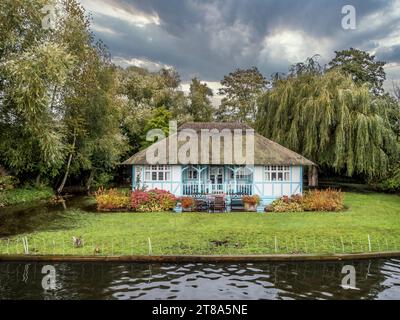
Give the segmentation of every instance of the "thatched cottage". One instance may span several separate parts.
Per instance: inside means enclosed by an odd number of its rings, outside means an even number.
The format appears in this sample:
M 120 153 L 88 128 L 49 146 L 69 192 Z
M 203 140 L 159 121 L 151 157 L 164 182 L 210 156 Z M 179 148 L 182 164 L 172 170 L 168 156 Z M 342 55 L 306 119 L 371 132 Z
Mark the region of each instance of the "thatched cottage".
M 177 196 L 184 196 L 201 197 L 212 194 L 225 194 L 227 198 L 240 197 L 244 195 L 259 195 L 264 205 L 271 203 L 276 198 L 286 195 L 302 194 L 303 190 L 303 167 L 308 166 L 316 166 L 313 162 L 294 152 L 254 132 L 252 128 L 244 124 L 236 123 L 185 123 L 176 132 L 172 132 L 168 138 L 159 140 L 148 148 L 139 152 L 123 163 L 132 167 L 132 188 L 146 187 L 150 189 L 160 189 L 169 191 Z

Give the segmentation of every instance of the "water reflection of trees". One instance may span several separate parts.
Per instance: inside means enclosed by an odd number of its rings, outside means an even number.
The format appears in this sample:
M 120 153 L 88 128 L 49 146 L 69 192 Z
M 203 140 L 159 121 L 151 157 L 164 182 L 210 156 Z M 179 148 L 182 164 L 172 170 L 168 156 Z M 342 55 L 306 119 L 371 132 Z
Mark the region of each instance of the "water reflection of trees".
M 45 292 L 41 286 L 43 263 L 0 263 L 0 298 L 53 299 L 103 299 L 168 298 L 181 297 L 184 290 L 186 298 L 195 297 L 204 299 L 217 297 L 220 291 L 229 294 L 223 298 L 235 297 L 239 298 L 264 299 L 374 299 L 384 288 L 382 284 L 385 280 L 385 275 L 381 272 L 386 260 L 375 260 L 349 263 L 292 263 L 224 265 L 219 264 L 151 265 L 143 264 L 83 263 L 55 264 L 57 272 L 57 290 L 53 292 Z M 355 266 L 357 278 L 357 286 L 360 290 L 345 290 L 340 286 L 344 274 L 340 273 L 345 264 L 351 264 Z

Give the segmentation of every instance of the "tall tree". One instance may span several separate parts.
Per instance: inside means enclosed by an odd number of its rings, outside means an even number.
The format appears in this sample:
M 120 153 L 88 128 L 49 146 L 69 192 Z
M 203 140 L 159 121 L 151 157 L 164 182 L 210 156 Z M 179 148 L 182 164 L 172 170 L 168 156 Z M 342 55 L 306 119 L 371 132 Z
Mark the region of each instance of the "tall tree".
M 208 87 L 206 83 L 201 83 L 197 78 L 193 78 L 190 87 L 189 97 L 190 105 L 188 112 L 193 118 L 194 121 L 201 121 L 205 122 L 210 121 L 212 117 L 213 109 L 210 99 L 213 95 L 213 91 Z
M 58 194 L 62 192 L 70 173 L 82 175 L 86 171 L 90 172 L 87 185 L 88 189 L 96 173 L 109 170 L 116 165 L 121 154 L 125 152 L 126 145 L 120 131 L 121 113 L 121 102 L 117 95 L 117 80 L 115 67 L 111 63 L 110 55 L 102 43 L 95 43 L 90 28 L 90 21 L 82 6 L 76 0 L 64 0 L 65 11 L 61 25 L 60 40 L 68 44 L 68 51 L 75 56 L 76 60 L 72 74 L 63 90 L 63 96 L 65 108 L 63 122 L 66 128 L 66 143 L 68 147 L 65 156 L 65 170 L 57 190 Z
M 384 175 L 387 170 L 392 156 L 398 153 L 394 135 L 386 115 L 387 100 L 371 95 L 368 85 L 359 86 L 349 77 L 336 70 L 321 74 L 304 74 L 278 81 L 273 89 L 266 93 L 262 99 L 258 120 L 258 129 L 266 136 L 311 159 L 319 165 L 349 176 L 356 174 L 362 175 L 369 178 Z
M 224 96 L 218 111 L 217 112 L 217 119 L 227 121 L 251 122 L 255 121 L 258 108 L 257 101 L 258 98 L 266 89 L 268 82 L 259 71 L 256 67 L 248 69 L 238 69 L 234 72 L 224 77 L 224 78 L 221 82 L 222 87 L 219 91 L 220 95 Z
M 369 84 L 372 92 L 376 95 L 381 95 L 384 93 L 383 84 L 386 79 L 386 74 L 384 70 L 385 62 L 381 61 L 377 61 L 374 55 L 371 55 L 367 52 L 357 49 L 351 48 L 347 50 L 335 51 L 336 56 L 329 64 L 329 69 L 339 69 L 352 76 L 353 80 L 358 84 Z

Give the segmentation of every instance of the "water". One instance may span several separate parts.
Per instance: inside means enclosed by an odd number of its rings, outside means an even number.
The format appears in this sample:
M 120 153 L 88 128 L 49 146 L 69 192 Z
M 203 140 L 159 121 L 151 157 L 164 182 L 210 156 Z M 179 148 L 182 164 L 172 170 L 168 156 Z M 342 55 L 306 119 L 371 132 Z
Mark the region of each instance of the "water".
M 63 229 L 64 226 L 63 221 L 69 217 L 66 214 L 66 210 L 81 210 L 88 213 L 96 213 L 96 207 L 92 198 L 81 196 L 75 196 L 68 199 L 63 203 L 48 203 L 44 202 L 24 204 L 10 207 L 0 208 L 0 237 L 8 237 L 24 233 L 29 233 L 35 231 L 41 231 L 50 229 L 54 230 L 58 228 Z
M 83 263 L 70 263 L 54 264 L 56 271 L 56 290 L 45 292 L 41 285 L 42 277 L 41 270 L 45 263 L 0 263 L 0 299 L 167 299 L 210 299 L 214 300 L 227 299 L 388 299 L 400 299 L 400 259 L 346 262 L 356 267 L 356 283 L 358 290 L 345 290 L 341 287 L 343 263 L 290 263 L 246 264 L 171 264 L 149 265 L 145 264 Z

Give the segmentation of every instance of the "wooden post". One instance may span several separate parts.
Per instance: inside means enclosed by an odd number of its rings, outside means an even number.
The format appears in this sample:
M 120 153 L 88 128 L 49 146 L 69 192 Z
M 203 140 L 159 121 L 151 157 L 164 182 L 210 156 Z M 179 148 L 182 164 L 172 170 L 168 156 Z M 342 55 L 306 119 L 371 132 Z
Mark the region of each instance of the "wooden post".
M 309 187 L 318 187 L 318 170 L 316 166 L 310 166 L 308 169 L 308 179 Z

